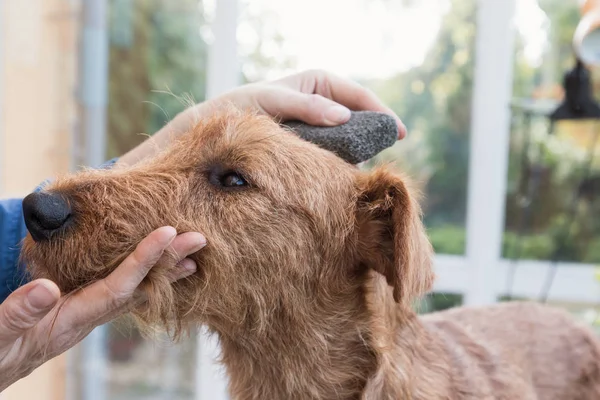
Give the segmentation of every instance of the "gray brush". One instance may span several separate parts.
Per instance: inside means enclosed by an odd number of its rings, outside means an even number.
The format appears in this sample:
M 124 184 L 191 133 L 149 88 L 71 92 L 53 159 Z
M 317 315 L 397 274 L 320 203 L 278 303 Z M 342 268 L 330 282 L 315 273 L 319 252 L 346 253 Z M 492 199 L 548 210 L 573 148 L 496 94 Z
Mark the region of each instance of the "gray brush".
M 395 143 L 398 136 L 398 128 L 394 118 L 384 113 L 367 111 L 353 111 L 348 122 L 338 126 L 330 127 L 315 126 L 297 121 L 290 121 L 283 124 L 291 129 L 302 138 L 324 149 L 331 151 L 349 163 L 357 164 L 368 160 Z

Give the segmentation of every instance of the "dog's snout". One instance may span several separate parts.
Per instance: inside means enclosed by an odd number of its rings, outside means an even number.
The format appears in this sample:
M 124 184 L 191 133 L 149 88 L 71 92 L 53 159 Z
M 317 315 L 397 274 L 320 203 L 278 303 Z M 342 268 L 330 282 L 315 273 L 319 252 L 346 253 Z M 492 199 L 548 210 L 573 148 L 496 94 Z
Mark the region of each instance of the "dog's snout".
M 61 194 L 40 192 L 29 194 L 23 201 L 23 212 L 26 226 L 35 241 L 49 240 L 51 236 L 62 229 L 71 216 L 71 208 L 68 202 Z

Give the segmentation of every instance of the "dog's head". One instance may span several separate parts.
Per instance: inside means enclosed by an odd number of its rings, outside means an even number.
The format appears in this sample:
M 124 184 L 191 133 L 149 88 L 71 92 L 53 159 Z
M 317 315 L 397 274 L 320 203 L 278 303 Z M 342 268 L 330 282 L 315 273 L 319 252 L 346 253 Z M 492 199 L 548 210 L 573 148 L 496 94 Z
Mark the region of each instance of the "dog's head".
M 175 262 L 155 266 L 144 282 L 149 302 L 137 315 L 151 323 L 157 322 L 157 316 L 170 321 L 191 320 L 208 324 L 219 330 L 243 325 L 256 327 L 283 308 L 360 294 L 369 270 L 374 270 L 385 276 L 395 300 L 405 306 L 417 295 L 427 290 L 431 284 L 431 248 L 423 229 L 418 205 L 402 178 L 383 168 L 370 172 L 362 172 L 332 154 L 298 138 L 267 117 L 234 112 L 209 119 L 177 139 L 158 156 L 132 167 L 83 172 L 59 179 L 28 198 L 26 218 L 30 233 L 24 241 L 23 258 L 34 277 L 46 277 L 56 282 L 63 292 L 71 292 L 108 275 L 132 250 L 142 238 L 160 226 L 171 225 L 180 232 L 197 231 L 206 235 L 208 246 L 192 256 L 198 265 L 197 273 L 173 284 L 167 278 Z

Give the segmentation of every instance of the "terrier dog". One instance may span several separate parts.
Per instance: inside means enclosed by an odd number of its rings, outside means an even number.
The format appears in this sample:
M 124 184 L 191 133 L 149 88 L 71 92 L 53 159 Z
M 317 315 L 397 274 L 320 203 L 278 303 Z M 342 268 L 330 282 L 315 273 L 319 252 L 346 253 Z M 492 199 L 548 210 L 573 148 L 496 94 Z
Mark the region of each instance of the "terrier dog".
M 155 266 L 145 280 L 146 303 L 133 312 L 143 326 L 159 325 L 178 333 L 184 327 L 205 324 L 219 337 L 233 399 L 458 399 L 551 400 L 600 399 L 600 348 L 594 333 L 574 322 L 567 313 L 536 304 L 512 303 L 476 308 L 459 308 L 419 317 L 412 308 L 413 301 L 433 286 L 432 249 L 422 224 L 419 205 L 408 179 L 383 166 L 366 173 L 296 136 L 269 118 L 235 110 L 203 121 L 157 156 L 132 167 L 83 172 L 59 179 L 33 197 L 45 196 L 53 201 L 37 201 L 27 220 L 31 234 L 25 240 L 22 254 L 32 275 L 52 279 L 66 294 L 107 276 L 146 235 L 160 226 L 171 225 L 179 232 L 200 231 L 207 237 L 208 247 L 191 256 L 199 266 L 195 275 L 172 284 L 170 277 L 175 261 Z

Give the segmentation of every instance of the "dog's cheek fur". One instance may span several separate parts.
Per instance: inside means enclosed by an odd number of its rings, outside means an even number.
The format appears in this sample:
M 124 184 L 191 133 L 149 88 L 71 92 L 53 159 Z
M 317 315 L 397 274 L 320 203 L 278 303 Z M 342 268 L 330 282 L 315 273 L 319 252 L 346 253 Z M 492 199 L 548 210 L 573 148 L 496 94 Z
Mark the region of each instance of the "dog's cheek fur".
M 204 211 L 195 207 L 193 219 L 195 225 L 202 228 L 208 242 L 206 248 L 191 257 L 198 263 L 198 273 L 190 279 L 176 284 L 176 291 L 186 296 L 177 296 L 177 302 L 183 314 L 193 321 L 207 323 L 210 328 L 233 335 L 243 335 L 243 331 L 264 332 L 268 327 L 275 313 L 282 307 L 294 307 L 298 300 L 309 298 L 319 272 L 309 268 L 320 260 L 321 251 L 319 237 L 314 234 L 314 223 L 300 217 L 292 210 L 274 206 L 268 199 L 249 197 L 235 203 L 235 209 L 228 213 L 227 218 L 219 218 L 220 210 L 214 209 L 214 205 L 205 202 Z

